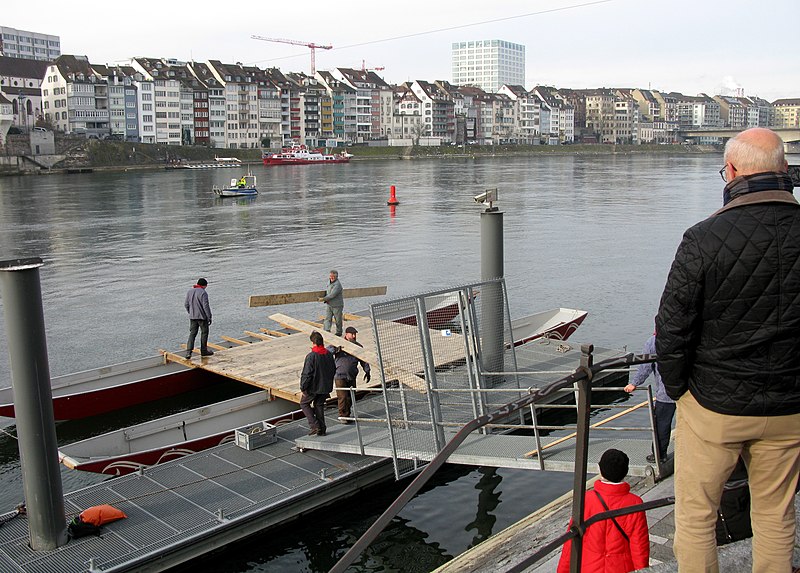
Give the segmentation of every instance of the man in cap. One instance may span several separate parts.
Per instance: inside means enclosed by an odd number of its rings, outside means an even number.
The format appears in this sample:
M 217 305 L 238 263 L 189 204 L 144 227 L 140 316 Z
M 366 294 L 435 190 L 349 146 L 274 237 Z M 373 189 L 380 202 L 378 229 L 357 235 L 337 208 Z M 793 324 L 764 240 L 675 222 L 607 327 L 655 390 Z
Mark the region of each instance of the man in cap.
M 346 352 L 340 347 L 328 346 L 328 350 L 333 354 L 336 365 L 336 372 L 334 378 L 334 383 L 337 391 L 339 422 L 345 424 L 350 424 L 352 401 L 351 392 L 347 389 L 356 387 L 359 363 L 364 372 L 364 378 L 365 384 L 371 380 L 370 365 Z M 344 338 L 350 342 L 359 346 L 364 346 L 357 341 L 357 329 L 349 325 L 345 330 Z
M 212 315 L 209 302 L 209 298 L 206 289 L 208 283 L 205 278 L 199 278 L 196 283 L 187 293 L 185 299 L 185 307 L 189 315 L 190 323 L 190 332 L 187 344 L 186 359 L 191 359 L 196 337 L 199 329 L 201 335 L 200 344 L 201 356 L 210 356 L 214 354 L 213 350 L 208 349 L 207 345 L 209 330 L 212 320 Z
M 330 270 L 329 275 L 329 283 L 326 288 L 326 294 L 318 300 L 326 304 L 326 316 L 323 327 L 327 331 L 332 332 L 332 321 L 336 322 L 336 329 L 335 334 L 342 337 L 343 323 L 343 309 L 344 305 L 343 296 L 343 289 L 338 277 L 338 272 L 335 270 Z

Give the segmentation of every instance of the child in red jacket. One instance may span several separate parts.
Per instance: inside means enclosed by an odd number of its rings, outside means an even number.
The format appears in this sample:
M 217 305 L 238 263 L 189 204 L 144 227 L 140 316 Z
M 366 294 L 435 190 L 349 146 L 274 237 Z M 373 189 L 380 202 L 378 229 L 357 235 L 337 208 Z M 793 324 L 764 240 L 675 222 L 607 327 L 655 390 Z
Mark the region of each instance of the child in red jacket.
M 649 534 L 645 512 L 638 512 L 610 519 L 603 520 L 591 525 L 583 536 L 582 573 L 625 573 L 649 566 Z M 592 490 L 587 491 L 584 512 L 584 520 L 598 513 L 630 506 L 642 503 L 641 497 L 630 493 L 630 485 L 624 481 L 629 465 L 629 459 L 625 453 L 615 449 L 608 449 L 602 456 L 599 462 L 601 480 L 596 481 Z M 567 541 L 563 548 L 557 569 L 558 573 L 568 573 L 570 568 L 571 541 Z

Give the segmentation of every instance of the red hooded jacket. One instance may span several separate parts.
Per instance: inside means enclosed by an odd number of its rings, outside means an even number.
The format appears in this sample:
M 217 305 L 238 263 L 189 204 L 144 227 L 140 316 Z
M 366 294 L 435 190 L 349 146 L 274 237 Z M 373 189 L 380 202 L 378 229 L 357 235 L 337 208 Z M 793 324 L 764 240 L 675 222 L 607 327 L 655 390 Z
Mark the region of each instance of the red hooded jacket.
M 582 573 L 624 573 L 648 567 L 650 546 L 647 521 L 644 511 L 614 518 L 629 537 L 628 542 L 610 519 L 603 520 L 590 526 L 583 537 Z M 629 484 L 625 483 L 614 484 L 597 480 L 592 490 L 587 491 L 584 512 L 584 520 L 606 510 L 595 492 L 599 492 L 610 510 L 626 507 L 642 503 L 641 497 L 631 493 Z M 567 541 L 563 547 L 557 570 L 558 573 L 569 573 L 571 541 Z

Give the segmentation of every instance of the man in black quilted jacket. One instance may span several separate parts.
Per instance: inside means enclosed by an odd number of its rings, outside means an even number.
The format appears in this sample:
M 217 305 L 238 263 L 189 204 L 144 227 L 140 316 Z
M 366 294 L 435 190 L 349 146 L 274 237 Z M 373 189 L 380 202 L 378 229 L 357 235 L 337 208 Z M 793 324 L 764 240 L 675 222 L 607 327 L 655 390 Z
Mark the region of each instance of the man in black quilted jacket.
M 671 267 L 656 320 L 658 365 L 668 395 L 677 401 L 676 453 L 675 457 L 676 529 L 674 548 L 680 571 L 718 571 L 714 526 L 724 483 L 741 455 L 748 466 L 752 502 L 753 572 L 790 573 L 795 531 L 794 492 L 800 470 L 800 204 L 794 199 L 781 139 L 771 130 L 753 127 L 730 139 L 725 149 L 723 208 L 686 231 Z

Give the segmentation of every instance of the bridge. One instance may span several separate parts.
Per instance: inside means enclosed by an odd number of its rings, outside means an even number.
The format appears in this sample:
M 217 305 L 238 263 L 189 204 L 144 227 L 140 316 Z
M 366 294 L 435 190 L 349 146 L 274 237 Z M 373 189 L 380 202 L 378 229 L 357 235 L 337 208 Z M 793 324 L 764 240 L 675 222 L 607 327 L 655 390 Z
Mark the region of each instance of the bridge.
M 678 135 L 685 137 L 708 137 L 731 138 L 743 131 L 743 129 L 727 128 L 701 128 L 695 129 L 679 130 Z M 770 128 L 774 131 L 782 138 L 785 143 L 797 142 L 800 141 L 800 128 L 797 127 L 793 128 Z

